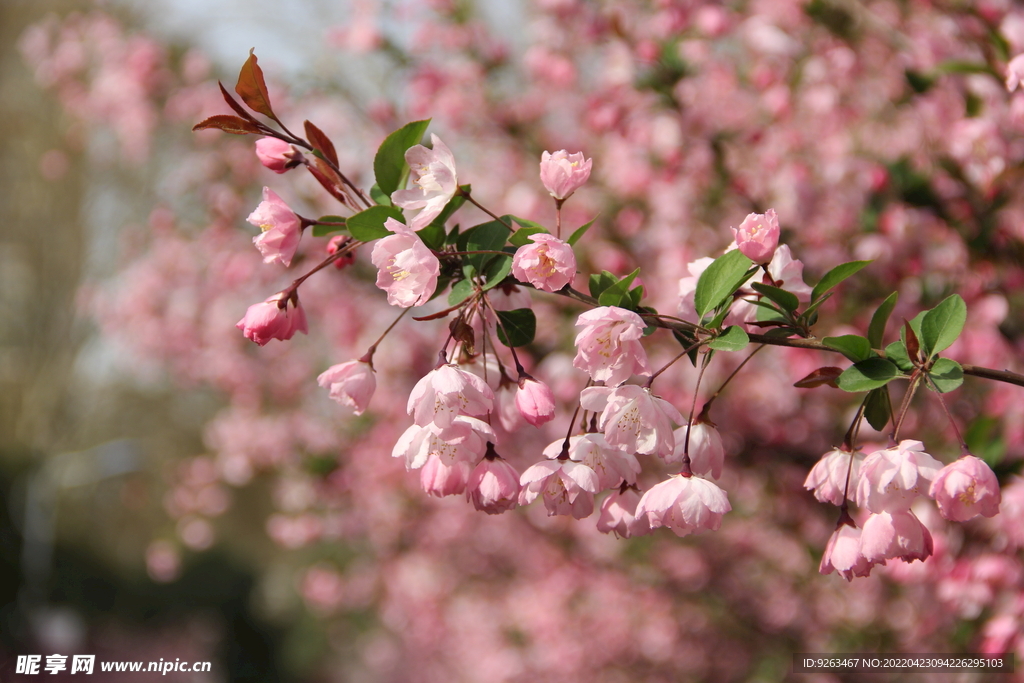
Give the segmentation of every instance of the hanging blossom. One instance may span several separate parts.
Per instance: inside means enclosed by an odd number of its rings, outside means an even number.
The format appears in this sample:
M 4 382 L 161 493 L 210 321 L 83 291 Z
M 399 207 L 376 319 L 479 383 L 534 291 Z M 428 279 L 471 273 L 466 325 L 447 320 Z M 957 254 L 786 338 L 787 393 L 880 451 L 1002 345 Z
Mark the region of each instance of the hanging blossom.
M 989 466 L 983 461 L 972 455 L 967 455 L 941 469 L 931 484 L 929 495 L 935 499 L 941 515 L 948 520 L 962 522 L 969 520 L 980 514 L 986 517 L 992 517 L 999 513 L 1001 501 L 1001 492 L 997 478 Z
M 646 518 L 652 530 L 665 525 L 680 537 L 705 530 L 717 530 L 721 524 L 722 516 L 732 508 L 724 491 L 712 482 L 698 477 L 679 474 L 661 482 L 645 492 L 637 506 L 635 516 L 638 520 Z
M 488 442 L 493 443 L 496 439 L 493 429 L 485 422 L 476 418 L 463 415 L 459 415 L 453 419 L 449 425 L 443 427 L 433 423 L 422 425 L 412 425 L 400 436 L 392 452 L 394 458 L 404 458 L 407 470 L 418 469 L 424 466 L 432 456 L 438 458 L 445 464 L 451 464 L 457 462 L 475 463 L 484 455 Z
M 852 520 L 847 517 L 845 521 L 841 521 L 839 525 L 829 540 L 818 570 L 824 576 L 834 571 L 850 581 L 855 577 L 868 577 L 873 566 L 880 562 L 868 560 L 861 554 L 861 530 L 855 526 Z
M 641 496 L 634 487 L 626 487 L 615 491 L 604 499 L 600 508 L 599 516 L 596 526 L 601 533 L 612 533 L 621 538 L 630 538 L 649 534 L 653 531 L 645 518 L 635 518 L 635 512 Z
M 287 307 L 289 300 L 282 291 L 263 302 L 250 306 L 245 315 L 235 326 L 243 332 L 245 337 L 261 346 L 266 345 L 271 339 L 287 340 L 292 338 L 297 331 L 308 335 L 308 327 L 305 313 L 296 295 L 291 295 L 292 308 Z
M 521 490 L 519 500 L 519 505 L 528 505 L 538 497 L 542 497 L 549 516 L 558 515 L 570 515 L 577 519 L 588 517 L 594 511 L 594 495 L 599 489 L 599 480 L 597 474 L 588 466 L 570 459 L 559 459 L 540 461 L 524 471 L 520 478 Z
M 914 560 L 924 560 L 933 553 L 933 542 L 930 532 L 910 510 L 906 509 L 901 511 L 873 513 L 865 520 L 861 534 L 860 554 L 868 561 L 878 563 L 890 559 L 900 559 L 908 563 Z
M 516 507 L 520 491 L 520 475 L 509 463 L 496 454 L 492 445 L 488 443 L 488 450 L 484 457 L 471 473 L 466 488 L 467 499 L 472 501 L 476 509 L 491 514 L 499 514 Z
M 690 469 L 692 473 L 708 476 L 716 480 L 720 478 L 724 463 L 724 448 L 720 433 L 712 424 L 697 420 L 691 427 L 689 437 L 689 449 Z M 663 456 L 665 461 L 670 464 L 682 462 L 686 446 L 687 428 L 683 426 L 674 431 L 675 445 L 673 452 L 668 456 Z
M 268 187 L 263 187 L 263 200 L 246 220 L 261 229 L 263 233 L 253 238 L 254 243 L 263 255 L 264 263 L 278 262 L 285 266 L 289 266 L 297 250 L 303 226 L 302 221 L 279 196 Z
M 849 491 L 849 498 L 853 499 L 858 486 L 861 465 L 864 459 L 864 454 L 859 451 L 853 453 L 836 448 L 825 454 L 814 466 L 808 474 L 804 484 L 805 489 L 813 491 L 816 499 L 821 502 L 828 502 L 838 506 L 842 504 L 845 492 Z M 849 472 L 849 486 L 847 489 L 847 476 Z
M 614 447 L 608 443 L 603 434 L 597 433 L 570 436 L 567 454 L 570 460 L 584 464 L 597 474 L 597 491 L 618 488 L 622 483 L 635 484 L 637 476 L 642 468 L 633 453 Z M 564 446 L 564 439 L 550 443 L 542 453 L 550 459 L 557 459 L 562 453 Z
M 589 180 L 592 167 L 592 159 L 585 159 L 582 152 L 570 154 L 565 150 L 560 150 L 553 153 L 543 152 L 540 164 L 540 175 L 543 185 L 555 199 L 563 201 Z
M 431 134 L 433 149 L 429 149 L 422 145 L 416 145 L 408 149 L 405 155 L 406 162 L 409 166 L 414 188 L 395 191 L 392 195 L 393 204 L 404 209 L 420 210 L 411 220 L 410 227 L 415 231 L 426 227 L 438 216 L 453 197 L 458 188 L 458 184 L 454 158 L 450 150 L 436 135 Z
M 876 513 L 908 510 L 916 497 L 927 494 L 931 484 L 942 467 L 941 463 L 925 452 L 922 442 L 914 440 L 902 440 L 897 446 L 874 452 L 866 458 L 861 466 L 856 498 L 858 505 Z
M 571 245 L 549 234 L 540 233 L 529 236 L 533 243 L 519 248 L 513 257 L 512 274 L 516 279 L 548 292 L 557 292 L 572 282 L 576 273 L 576 261 Z
M 521 376 L 518 385 L 518 390 L 515 395 L 514 402 L 518 411 L 525 420 L 535 427 L 539 427 L 554 418 L 555 411 L 554 394 L 548 385 L 527 376 Z
M 649 389 L 635 385 L 624 385 L 613 389 L 609 387 L 588 387 L 581 392 L 580 405 L 585 409 L 601 413 L 600 426 L 609 444 L 631 453 L 654 454 L 664 457 L 671 456 L 675 448 L 675 439 L 672 423 L 680 424 L 684 419 L 672 404 L 651 394 Z
M 417 382 L 410 395 L 407 406 L 408 413 L 413 416 L 415 423 L 422 426 L 432 423 L 442 427 L 448 427 L 458 415 L 480 416 L 489 412 L 493 409 L 494 396 L 492 390 L 481 378 L 454 365 L 445 364 L 431 371 Z
M 379 269 L 376 285 L 386 292 L 389 304 L 405 308 L 422 305 L 428 301 L 435 291 L 440 270 L 439 261 L 412 228 L 392 218 L 388 218 L 383 226 L 394 233 L 377 241 L 371 253 L 371 262 Z
M 361 415 L 366 409 L 375 391 L 376 381 L 373 369 L 368 362 L 358 360 L 335 365 L 319 375 L 317 379 L 319 386 L 329 388 L 330 398 L 341 404 L 353 409 L 354 415 Z
M 593 309 L 580 315 L 575 326 L 583 328 L 576 337 L 577 354 L 572 365 L 589 373 L 593 381 L 602 381 L 611 386 L 618 386 L 634 374 L 647 376 L 651 374 L 646 353 L 640 341 L 645 326 L 640 315 L 622 308 L 605 306 Z

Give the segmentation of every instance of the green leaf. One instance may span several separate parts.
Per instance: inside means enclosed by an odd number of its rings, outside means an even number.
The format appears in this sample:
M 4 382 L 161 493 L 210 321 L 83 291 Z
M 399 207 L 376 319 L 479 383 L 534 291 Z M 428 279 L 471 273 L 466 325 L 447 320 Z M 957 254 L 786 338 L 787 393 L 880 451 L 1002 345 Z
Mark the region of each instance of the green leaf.
M 513 245 L 517 247 L 521 247 L 526 245 L 532 243 L 530 236 L 541 233 L 547 233 L 546 229 L 542 227 L 523 227 L 512 234 L 508 241 Z
M 869 341 L 864 337 L 857 335 L 844 335 L 837 337 L 826 337 L 821 341 L 824 345 L 841 353 L 855 363 L 871 357 L 871 347 Z
M 845 370 L 839 377 L 837 383 L 842 390 L 849 392 L 858 392 L 869 391 L 884 386 L 890 381 L 902 375 L 899 370 L 892 362 L 882 358 L 869 358 L 869 359 L 858 362 Z
M 919 338 L 921 342 L 923 352 L 929 358 L 950 346 L 960 334 L 965 324 L 967 312 L 966 305 L 962 298 L 957 294 L 953 294 L 925 314 L 922 319 Z
M 628 303 L 630 301 L 629 290 L 630 286 L 635 278 L 639 274 L 640 268 L 638 268 L 622 279 L 617 281 L 602 292 L 598 298 L 600 306 L 612 306 L 623 307 L 624 302 Z
M 507 242 L 511 232 L 505 224 L 498 220 L 495 220 L 472 227 L 459 236 L 458 245 L 459 251 L 501 251 Z M 499 256 L 491 254 L 471 254 L 463 257 L 463 263 L 474 266 L 477 272 L 484 272 L 486 264 Z
M 644 289 L 643 285 L 639 285 L 629 291 L 629 299 L 631 304 L 630 308 L 635 310 L 639 308 L 640 301 L 642 300 Z
M 752 288 L 776 303 L 783 309 L 790 312 L 795 311 L 799 305 L 799 301 L 796 295 L 777 287 L 772 286 L 760 283 L 752 283 Z
M 835 287 L 844 280 L 853 275 L 863 268 L 868 265 L 871 261 L 854 261 L 839 265 L 827 272 L 813 289 L 811 297 L 812 302 L 816 300 L 821 296 Z
M 464 279 L 455 283 L 448 297 L 448 302 L 449 306 L 455 306 L 461 303 L 471 296 L 475 289 L 474 283 L 468 279 Z
M 893 362 L 899 369 L 905 372 L 911 371 L 914 367 L 913 363 L 910 359 L 907 349 L 903 341 L 894 341 L 885 347 L 885 352 L 886 358 Z
M 711 349 L 723 351 L 739 351 L 746 347 L 749 343 L 749 338 L 746 332 L 740 326 L 730 326 L 723 331 L 723 333 L 711 341 L 708 345 Z
M 369 193 L 371 198 L 376 204 L 386 206 L 392 206 L 390 196 L 384 193 L 376 182 L 370 189 Z
M 390 230 L 384 227 L 385 221 L 390 217 L 402 222 L 403 218 L 401 211 L 394 207 L 374 206 L 347 218 L 346 225 L 350 233 L 354 238 L 363 242 L 368 242 L 392 234 Z
M 572 234 L 567 241 L 570 246 L 574 246 L 592 226 L 596 220 L 596 217 L 591 220 L 575 231 Z
M 949 358 L 940 358 L 936 360 L 928 374 L 931 379 L 940 393 L 947 393 L 961 386 L 963 382 L 963 370 L 959 363 Z
M 603 271 L 599 274 L 591 274 L 589 278 L 589 291 L 591 296 L 596 299 L 599 299 L 601 294 L 609 287 L 615 284 L 617 280 L 613 274 L 608 271 Z
M 432 223 L 418 231 L 416 233 L 428 248 L 435 250 L 441 250 L 445 244 L 446 236 L 444 225 L 433 222 Z
M 818 308 L 834 294 L 829 292 L 809 305 L 802 314 L 802 317 L 807 320 L 812 324 L 816 321 Z
M 891 414 L 891 408 L 890 399 L 887 387 L 880 387 L 869 392 L 865 400 L 865 406 L 864 415 L 871 427 L 880 432 L 884 430 L 889 421 Z
M 482 289 L 487 291 L 500 284 L 510 273 L 513 260 L 511 256 L 507 257 L 498 256 L 488 263 L 483 272 L 486 279 Z
M 873 315 L 869 325 L 868 338 L 870 344 L 872 348 L 881 348 L 884 340 L 884 334 L 888 319 L 896 305 L 898 298 L 898 292 L 894 292 L 882 302 Z
M 408 171 L 405 156 L 406 151 L 413 146 L 420 143 L 430 123 L 430 119 L 410 123 L 388 135 L 379 148 L 374 159 L 374 173 L 377 184 L 382 192 L 389 196 L 402 185 Z
M 345 230 L 346 217 L 331 215 L 325 215 L 316 220 L 322 223 L 340 223 L 343 225 L 324 225 L 316 224 L 312 226 L 312 235 L 315 237 L 321 237 L 330 235 L 334 233 L 340 232 Z
M 699 318 L 703 318 L 708 312 L 718 307 L 738 289 L 742 286 L 749 276 L 748 271 L 752 265 L 752 261 L 738 250 L 733 250 L 720 257 L 710 264 L 701 275 L 698 281 L 694 297 L 694 305 Z
M 1006 452 L 1006 442 L 1001 436 L 1001 424 L 998 418 L 980 415 L 974 419 L 964 435 L 970 453 L 981 459 L 993 467 L 1002 461 Z
M 538 228 L 546 232 L 547 232 L 546 228 L 542 225 L 534 221 L 512 215 L 507 215 L 511 220 L 517 224 L 523 227 L 530 228 Z
M 497 311 L 500 324 L 497 327 L 498 337 L 502 344 L 511 347 L 519 347 L 532 343 L 536 330 L 536 319 L 532 309 L 517 309 L 510 311 Z

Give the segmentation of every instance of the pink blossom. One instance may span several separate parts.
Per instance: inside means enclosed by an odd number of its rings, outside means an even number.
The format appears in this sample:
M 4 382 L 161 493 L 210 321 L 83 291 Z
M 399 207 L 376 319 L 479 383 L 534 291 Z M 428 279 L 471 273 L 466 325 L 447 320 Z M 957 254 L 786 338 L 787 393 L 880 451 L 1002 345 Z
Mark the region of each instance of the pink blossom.
M 450 149 L 433 133 L 431 137 L 433 149 L 429 149 L 421 145 L 416 145 L 407 150 L 405 156 L 415 188 L 395 191 L 392 196 L 392 200 L 395 205 L 404 209 L 421 209 L 412 219 L 410 225 L 413 231 L 419 230 L 425 227 L 439 215 L 458 189 L 458 183 L 454 159 Z
M 543 152 L 540 164 L 540 175 L 542 183 L 552 196 L 558 200 L 565 200 L 587 181 L 590 175 L 592 167 L 592 159 L 585 159 L 582 152 L 570 154 L 563 150 L 553 153 Z
M 431 457 L 441 458 L 442 463 L 449 464 L 460 461 L 472 464 L 484 455 L 488 444 L 496 441 L 496 437 L 490 425 L 483 421 L 469 416 L 459 415 L 447 426 L 442 427 L 433 423 L 425 425 L 412 425 L 400 436 L 392 451 L 392 456 L 396 458 L 404 458 L 407 470 L 422 468 Z
M 848 491 L 852 500 L 857 489 L 861 465 L 864 459 L 863 453 L 859 451 L 853 453 L 836 448 L 823 456 L 809 472 L 804 484 L 805 489 L 813 491 L 817 500 L 835 505 L 841 505 L 844 499 L 844 493 Z M 847 476 L 849 472 L 849 488 L 847 489 Z
M 638 520 L 646 518 L 652 530 L 665 525 L 680 537 L 704 530 L 717 530 L 721 524 L 722 516 L 732 508 L 724 491 L 712 482 L 695 476 L 675 475 L 646 491 L 637 506 L 635 515 Z
M 1013 93 L 1024 78 L 1024 53 L 1013 58 L 1008 64 L 1006 70 L 1006 90 Z
M 253 212 L 248 216 L 247 221 L 262 229 L 262 234 L 253 238 L 254 243 L 263 255 L 264 263 L 278 262 L 285 266 L 289 266 L 296 252 L 302 232 L 302 221 L 279 196 L 267 187 L 263 188 L 263 200 Z
M 537 428 L 553 419 L 555 411 L 554 397 L 552 391 L 545 383 L 537 381 L 530 377 L 521 376 L 519 382 L 519 389 L 515 396 L 515 405 L 524 419 Z
M 518 407 L 516 399 L 519 392 L 518 385 L 508 378 L 500 382 L 495 394 L 495 411 L 502 427 L 505 431 L 511 433 L 523 426 L 523 416 Z
M 733 230 L 738 249 L 756 264 L 767 264 L 771 261 L 777 246 L 780 234 L 780 228 L 775 210 L 769 209 L 763 214 L 749 214 L 740 225 L 738 229 Z
M 517 250 L 513 259 L 512 274 L 519 281 L 528 283 L 539 289 L 551 292 L 559 291 L 572 282 L 576 272 L 576 260 L 571 246 L 551 235 L 544 233 L 540 233 L 529 236 L 534 244 L 522 246 Z
M 716 480 L 720 478 L 724 462 L 724 448 L 720 434 L 714 426 L 705 422 L 696 421 L 690 430 L 689 439 L 689 449 L 690 469 L 694 474 L 709 475 Z M 665 461 L 669 463 L 677 463 L 682 461 L 686 440 L 687 427 L 683 426 L 674 431 L 675 445 L 673 452 L 668 456 L 664 456 Z
M 360 360 L 351 361 L 333 366 L 318 376 L 317 381 L 320 386 L 329 388 L 331 399 L 351 408 L 356 415 L 362 415 L 374 393 L 376 386 L 375 374 L 369 363 Z
M 808 302 L 813 289 L 803 281 L 804 264 L 798 259 L 793 259 L 789 245 L 780 245 L 776 250 L 768 266 L 769 273 L 779 286 L 796 295 L 801 302 Z
M 967 455 L 948 465 L 940 470 L 931 485 L 929 495 L 934 498 L 943 517 L 948 520 L 962 522 L 969 520 L 980 514 L 986 517 L 993 517 L 998 514 L 1001 501 L 1001 493 L 998 481 L 991 469 L 985 462 L 972 455 Z
M 646 519 L 637 519 L 634 514 L 640 499 L 640 494 L 632 487 L 627 487 L 623 490 L 615 490 L 603 501 L 596 526 L 601 533 L 612 533 L 621 538 L 630 538 L 650 534 L 652 530 Z
M 627 380 L 632 374 L 651 375 L 646 353 L 640 341 L 643 335 L 644 323 L 637 313 L 616 307 L 600 307 L 579 315 L 576 326 L 583 328 L 576 337 L 577 354 L 572 365 L 589 373 L 594 381 L 602 381 L 611 386 L 616 386 Z
M 438 497 L 461 494 L 465 491 L 471 472 L 471 464 L 463 460 L 450 459 L 432 453 L 420 471 L 421 487 L 426 493 Z
M 917 495 L 925 495 L 942 466 L 938 461 L 923 451 L 923 443 L 915 440 L 903 440 L 895 447 L 874 452 L 865 459 L 861 467 L 856 496 L 857 504 L 876 513 L 908 510 Z
M 634 484 L 641 467 L 633 453 L 613 447 L 608 443 L 603 434 L 597 433 L 570 436 L 567 454 L 571 460 L 582 463 L 594 471 L 598 477 L 598 491 L 617 488 L 623 483 Z M 547 458 L 556 459 L 561 455 L 565 439 L 560 439 L 548 445 L 543 452 Z
M 483 415 L 492 410 L 494 397 L 493 392 L 481 378 L 454 365 L 446 364 L 434 369 L 418 381 L 411 392 L 407 406 L 408 413 L 414 416 L 414 420 L 417 425 L 426 425 L 432 422 L 441 427 L 450 426 L 457 415 Z
M 629 452 L 658 455 L 664 457 L 671 456 L 675 448 L 675 439 L 672 422 L 679 424 L 684 421 L 676 408 L 666 401 L 651 394 L 649 389 L 635 385 L 623 385 L 614 389 L 607 387 L 588 387 L 581 392 L 580 404 L 583 408 L 601 413 L 600 426 L 609 444 Z
M 388 304 L 405 308 L 422 305 L 428 301 L 436 288 L 440 267 L 438 259 L 411 228 L 392 218 L 387 218 L 385 227 L 395 233 L 377 241 L 371 254 L 371 261 L 378 269 L 377 286 L 387 292 Z
M 284 173 L 297 165 L 302 160 L 302 154 L 293 148 L 291 144 L 274 137 L 264 137 L 256 141 L 256 154 L 260 162 L 267 168 L 279 174 Z
M 864 523 L 861 535 L 861 553 L 866 560 L 873 562 L 883 562 L 888 559 L 898 558 L 906 562 L 917 560 L 923 561 L 933 553 L 933 542 L 930 532 L 910 510 L 906 509 L 901 511 L 872 513 Z
M 336 235 L 331 237 L 327 245 L 326 250 L 328 254 L 334 254 L 344 247 L 350 242 L 351 238 L 346 235 Z M 340 270 L 354 263 L 355 259 L 355 250 L 350 250 L 345 254 L 336 259 L 333 264 L 336 269 Z
M 695 320 L 697 316 L 694 301 L 695 290 L 701 274 L 715 260 L 709 257 L 704 257 L 691 262 L 686 266 L 690 276 L 679 279 L 679 315 L 686 320 Z
M 489 514 L 499 514 L 516 507 L 520 489 L 520 474 L 506 461 L 497 456 L 493 459 L 486 457 L 477 465 L 470 475 L 467 487 L 467 498 L 471 500 L 477 510 L 481 510 Z
M 287 306 L 288 301 L 279 293 L 264 302 L 250 306 L 245 315 L 236 325 L 238 329 L 243 330 L 244 336 L 261 346 L 265 345 L 272 339 L 287 340 L 292 338 L 297 331 L 308 334 L 308 327 L 304 311 L 296 296 L 292 297 L 293 308 Z
M 824 575 L 830 574 L 834 570 L 850 582 L 854 576 L 861 577 L 868 576 L 873 566 L 879 562 L 870 561 L 861 554 L 861 531 L 851 523 L 840 523 L 828 542 L 819 567 L 819 572 Z
M 524 471 L 520 479 L 521 489 L 519 499 L 519 505 L 528 505 L 539 496 L 543 497 L 545 506 L 549 515 L 570 515 L 577 519 L 582 519 L 592 514 L 594 507 L 594 495 L 598 490 L 598 476 L 589 466 L 567 459 L 556 459 L 538 462 Z

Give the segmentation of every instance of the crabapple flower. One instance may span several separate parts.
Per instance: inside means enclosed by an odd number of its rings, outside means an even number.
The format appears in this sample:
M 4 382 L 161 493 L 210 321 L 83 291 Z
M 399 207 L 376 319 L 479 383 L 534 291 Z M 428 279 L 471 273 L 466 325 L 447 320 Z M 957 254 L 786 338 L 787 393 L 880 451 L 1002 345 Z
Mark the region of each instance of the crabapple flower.
M 299 164 L 302 158 L 302 154 L 293 148 L 291 144 L 273 137 L 263 137 L 255 142 L 257 156 L 262 165 L 278 174 L 282 174 Z
M 415 188 L 395 191 L 392 195 L 392 200 L 395 205 L 404 209 L 419 209 L 418 213 L 412 217 L 410 227 L 414 231 L 424 228 L 439 215 L 458 189 L 458 184 L 454 158 L 450 150 L 436 135 L 431 134 L 433 150 L 421 145 L 416 145 L 407 150 L 405 156 Z
M 296 252 L 303 228 L 302 221 L 277 194 L 267 187 L 263 188 L 263 200 L 246 220 L 261 229 L 262 233 L 252 239 L 263 256 L 264 263 L 278 262 L 285 266 L 289 266 Z
M 679 313 L 682 318 L 688 320 L 695 320 L 697 316 L 694 302 L 694 298 L 697 284 L 701 275 L 714 260 L 709 257 L 702 257 L 686 265 L 689 276 L 681 278 L 679 282 Z
M 432 423 L 423 426 L 414 424 L 401 435 L 393 449 L 392 456 L 396 458 L 405 458 L 406 470 L 422 468 L 432 456 L 440 458 L 443 464 L 449 465 L 454 462 L 461 461 L 472 464 L 484 455 L 488 442 L 495 443 L 496 437 L 489 424 L 476 418 L 461 415 L 454 418 L 449 426 L 442 427 Z
M 850 582 L 854 576 L 861 577 L 868 576 L 873 566 L 879 562 L 870 561 L 861 554 L 861 530 L 852 525 L 852 521 L 848 523 L 840 523 L 828 542 L 819 567 L 819 573 L 826 575 L 835 571 Z
M 287 307 L 288 300 L 283 298 L 283 294 L 279 293 L 263 302 L 252 305 L 248 308 L 244 317 L 236 324 L 237 328 L 243 331 L 245 337 L 261 346 L 265 345 L 272 339 L 287 340 L 292 338 L 297 331 L 308 334 L 308 328 L 305 313 L 296 295 L 292 296 L 293 307 Z
M 592 159 L 585 159 L 582 152 L 570 154 L 565 150 L 561 150 L 554 153 L 543 152 L 540 164 L 540 175 L 542 183 L 552 196 L 558 200 L 565 200 L 588 180 L 592 169 Z
M 511 433 L 522 427 L 524 419 L 518 407 L 516 399 L 519 392 L 518 385 L 510 379 L 503 379 L 499 384 L 498 388 L 493 392 L 495 397 L 495 412 L 503 429 L 507 432 Z
M 594 511 L 594 495 L 598 490 L 598 476 L 590 467 L 569 459 L 556 459 L 541 461 L 528 468 L 520 477 L 521 490 L 519 497 L 519 506 L 527 505 L 534 501 L 538 496 L 542 496 L 549 515 L 570 515 L 577 519 L 588 517 Z
M 986 517 L 993 517 L 1000 512 L 1001 493 L 998 481 L 991 469 L 985 462 L 972 455 L 967 455 L 941 469 L 932 483 L 929 495 L 935 499 L 942 517 L 950 521 L 964 522 L 980 514 Z
M 614 389 L 607 387 L 588 387 L 581 392 L 580 404 L 583 408 L 601 413 L 599 425 L 610 445 L 632 453 L 654 454 L 664 457 L 671 456 L 675 449 L 675 439 L 672 423 L 680 424 L 684 419 L 672 404 L 651 394 L 649 389 L 635 385 L 623 385 Z
M 865 520 L 861 534 L 860 552 L 866 560 L 878 563 L 890 559 L 898 558 L 908 563 L 914 560 L 923 561 L 933 553 L 933 542 L 930 532 L 910 510 L 906 509 L 901 511 L 873 513 Z
M 326 250 L 328 254 L 335 254 L 342 248 L 347 245 L 351 238 L 345 235 L 336 235 L 331 237 L 327 245 Z M 340 270 L 355 262 L 355 251 L 353 250 L 336 259 L 333 264 L 336 269 Z
M 635 313 L 622 308 L 605 306 L 593 309 L 580 315 L 575 326 L 583 328 L 576 337 L 577 354 L 573 361 L 573 366 L 589 373 L 593 381 L 602 381 L 611 386 L 617 386 L 634 374 L 651 375 L 646 353 L 640 341 L 645 326 L 643 320 Z
M 904 511 L 909 509 L 914 499 L 919 495 L 927 494 L 932 482 L 943 465 L 923 451 L 923 443 L 915 440 L 902 440 L 898 446 L 875 452 L 866 457 L 861 466 L 856 498 L 857 504 L 875 513 Z
M 687 476 L 680 474 L 661 482 L 645 492 L 637 506 L 635 516 L 638 520 L 646 518 L 651 529 L 665 526 L 681 537 L 704 530 L 717 530 L 721 524 L 722 516 L 732 508 L 724 491 L 712 482 L 695 476 Z
M 427 494 L 439 497 L 461 494 L 465 491 L 471 472 L 471 464 L 463 460 L 448 459 L 436 454 L 431 454 L 420 471 L 421 487 Z
M 495 453 L 495 458 L 485 457 L 470 474 L 466 490 L 467 499 L 472 501 L 476 509 L 491 514 L 502 513 L 516 506 L 520 490 L 520 475 L 510 464 Z
M 853 453 L 836 448 L 822 456 L 809 473 L 804 484 L 805 489 L 813 491 L 816 499 L 821 502 L 828 502 L 838 506 L 842 504 L 845 492 L 849 491 L 849 497 L 853 499 L 858 486 L 860 470 L 865 455 L 859 451 Z M 849 471 L 849 490 L 846 484 Z
M 780 229 L 776 213 L 773 209 L 769 209 L 763 214 L 750 213 L 738 227 L 733 229 L 735 239 L 738 250 L 757 264 L 769 264 L 779 243 Z
M 329 388 L 330 398 L 353 409 L 354 415 L 361 415 L 367 407 L 376 387 L 375 373 L 369 363 L 361 361 L 351 361 L 333 366 L 318 376 L 317 381 L 321 387 Z
M 528 283 L 539 289 L 550 292 L 557 292 L 573 281 L 576 271 L 576 261 L 571 245 L 549 234 L 540 233 L 529 236 L 534 244 L 524 245 L 516 251 L 512 265 L 512 274 L 518 281 Z
M 1013 92 L 1024 79 L 1024 54 L 1015 56 L 1008 64 L 1006 71 L 1006 88 L 1008 92 Z
M 481 378 L 456 366 L 446 364 L 434 369 L 418 381 L 411 392 L 407 406 L 408 413 L 413 416 L 416 424 L 421 426 L 433 423 L 441 427 L 449 427 L 459 415 L 482 416 L 492 409 L 494 400 L 493 392 Z
M 724 462 L 724 448 L 720 434 L 714 426 L 706 422 L 696 421 L 690 429 L 689 442 L 689 449 L 690 469 L 694 474 L 709 475 L 716 480 L 720 478 Z M 673 452 L 668 456 L 664 456 L 665 461 L 669 463 L 678 463 L 682 461 L 686 440 L 686 425 L 674 431 L 675 445 Z
M 522 375 L 519 380 L 519 389 L 515 395 L 515 404 L 522 417 L 533 426 L 538 427 L 553 419 L 555 410 L 554 397 L 551 389 L 544 383 Z
M 637 519 L 634 514 L 641 495 L 632 487 L 627 487 L 623 490 L 616 490 L 605 498 L 601 506 L 598 520 L 596 526 L 601 533 L 612 533 L 621 538 L 630 538 L 650 534 L 652 530 L 645 519 Z
M 388 304 L 405 308 L 422 305 L 428 301 L 436 288 L 440 267 L 438 259 L 422 241 L 412 228 L 392 218 L 388 218 L 383 226 L 394 233 L 377 241 L 371 253 L 371 262 L 379 269 L 376 286 L 387 292 Z
M 637 474 L 641 471 L 641 467 L 634 454 L 611 446 L 601 433 L 588 433 L 570 437 L 568 451 L 569 459 L 584 464 L 594 471 L 598 477 L 598 491 L 617 488 L 624 482 L 630 485 L 635 484 Z M 545 456 L 551 459 L 559 458 L 564 445 L 564 440 L 560 439 L 548 445 L 543 452 Z

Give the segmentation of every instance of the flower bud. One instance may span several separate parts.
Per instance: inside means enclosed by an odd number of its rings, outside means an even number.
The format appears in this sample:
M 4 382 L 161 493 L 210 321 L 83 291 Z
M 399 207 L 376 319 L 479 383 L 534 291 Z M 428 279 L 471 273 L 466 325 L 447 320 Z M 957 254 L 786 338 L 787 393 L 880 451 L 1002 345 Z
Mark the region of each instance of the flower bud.
M 299 164 L 303 156 L 288 143 L 273 137 L 265 137 L 256 141 L 256 154 L 260 162 L 267 168 L 279 174 L 284 173 Z
M 472 501 L 476 509 L 491 514 L 502 513 L 516 506 L 520 490 L 519 474 L 510 464 L 495 453 L 493 459 L 489 455 L 495 451 L 489 446 L 488 455 L 475 468 L 470 475 L 466 490 L 467 498 Z
M 530 377 L 522 376 L 519 381 L 519 388 L 515 396 L 515 403 L 520 413 L 531 425 L 538 427 L 553 419 L 555 410 L 554 397 L 550 388 L 545 384 Z
M 770 209 L 764 214 L 749 214 L 737 229 L 733 229 L 735 239 L 738 250 L 757 264 L 769 264 L 779 243 L 780 228 L 775 210 Z
M 543 152 L 540 164 L 540 174 L 541 180 L 545 187 L 556 200 L 565 200 L 587 181 L 590 175 L 592 166 L 592 159 L 585 159 L 582 151 L 570 155 L 563 149 L 552 154 L 547 151 Z
M 298 331 L 308 334 L 308 329 L 305 314 L 296 296 L 293 300 L 294 308 L 288 309 L 286 300 L 282 300 L 282 292 L 263 302 L 250 306 L 245 315 L 235 326 L 243 331 L 244 336 L 261 346 L 266 345 L 271 339 L 288 340 Z

